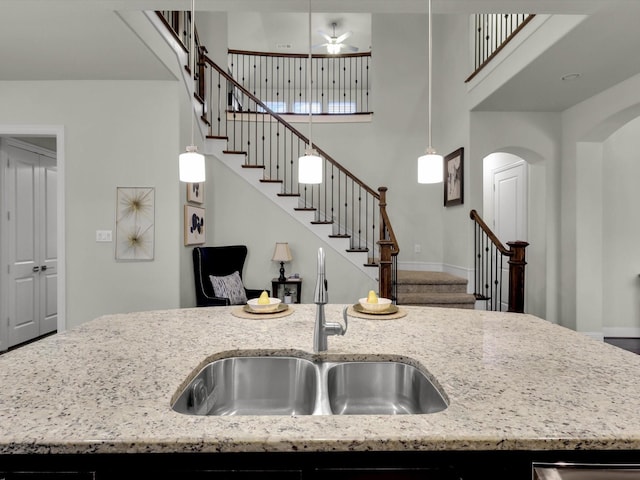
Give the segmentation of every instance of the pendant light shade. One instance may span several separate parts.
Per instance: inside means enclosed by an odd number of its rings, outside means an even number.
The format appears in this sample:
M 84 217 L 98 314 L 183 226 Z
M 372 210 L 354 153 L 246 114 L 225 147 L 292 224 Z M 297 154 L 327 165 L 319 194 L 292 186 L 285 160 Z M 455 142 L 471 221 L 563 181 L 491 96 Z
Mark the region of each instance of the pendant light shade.
M 204 182 L 206 178 L 205 169 L 205 159 L 204 155 L 197 153 L 197 147 L 193 146 L 188 146 L 185 153 L 180 154 L 179 159 L 179 175 L 180 181 L 184 182 L 195 183 Z
M 437 154 L 431 148 L 430 152 L 428 148 L 426 154 L 418 158 L 418 183 L 425 184 L 439 183 L 443 181 L 443 157 Z
M 318 184 L 322 183 L 323 173 L 323 161 L 314 149 L 309 149 L 305 151 L 305 155 L 299 158 L 298 165 L 298 182 L 305 184 Z
M 179 178 L 181 182 L 197 183 L 206 181 L 205 160 L 204 155 L 197 153 L 197 148 L 194 144 L 194 111 L 190 104 L 191 130 L 191 145 L 186 147 L 186 152 L 179 155 Z M 189 48 L 191 74 L 189 83 L 191 87 L 190 103 L 194 98 L 195 82 L 194 83 L 195 63 L 195 0 L 191 0 L 190 42 L 190 50 Z
M 444 160 L 442 156 L 437 154 L 431 145 L 432 135 L 431 108 L 432 102 L 432 28 L 431 0 L 428 0 L 428 137 L 429 145 L 424 156 L 418 157 L 418 183 L 425 184 L 438 183 L 443 181 Z
M 311 24 L 311 0 L 308 1 L 308 15 L 309 53 L 308 57 L 309 63 L 309 70 L 307 90 L 308 99 L 309 139 L 308 147 L 305 151 L 305 155 L 298 158 L 298 182 L 302 184 L 321 184 L 323 179 L 323 160 L 313 148 L 312 131 L 312 63 Z

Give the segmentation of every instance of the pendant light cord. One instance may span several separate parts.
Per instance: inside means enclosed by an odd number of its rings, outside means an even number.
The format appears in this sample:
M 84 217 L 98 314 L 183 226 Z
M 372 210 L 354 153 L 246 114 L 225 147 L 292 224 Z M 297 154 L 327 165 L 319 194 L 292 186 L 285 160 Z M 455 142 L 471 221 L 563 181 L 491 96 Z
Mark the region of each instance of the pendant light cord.
M 432 150 L 432 118 L 431 114 L 432 100 L 432 27 L 431 0 L 428 0 L 428 142 L 429 150 Z
M 312 73 L 313 69 L 312 64 L 312 36 L 311 32 L 312 24 L 311 0 L 309 0 L 308 5 L 308 38 L 309 54 L 308 58 L 309 60 L 308 77 L 309 75 L 308 84 L 308 96 L 309 94 L 308 106 L 309 112 L 308 111 L 309 118 L 309 149 L 312 150 L 313 148 L 312 135 Z
M 190 31 L 190 40 L 191 72 L 190 87 L 191 85 L 190 93 L 189 106 L 191 121 L 191 145 L 195 146 L 194 137 L 194 112 L 191 112 L 193 99 L 195 92 L 195 40 L 194 36 L 195 26 L 195 0 L 191 0 L 191 8 Z

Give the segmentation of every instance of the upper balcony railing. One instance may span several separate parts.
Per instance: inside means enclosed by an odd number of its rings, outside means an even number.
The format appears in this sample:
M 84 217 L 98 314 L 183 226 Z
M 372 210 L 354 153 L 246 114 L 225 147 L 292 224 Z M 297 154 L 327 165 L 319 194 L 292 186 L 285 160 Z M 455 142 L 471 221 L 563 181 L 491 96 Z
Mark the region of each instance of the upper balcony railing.
M 474 72 L 464 82 L 468 82 L 491 61 L 510 40 L 528 23 L 534 18 L 535 14 L 476 14 L 474 18 Z
M 308 93 L 309 57 L 304 54 L 290 54 L 228 50 L 228 61 L 231 75 L 237 82 L 262 101 L 275 112 L 281 114 L 301 114 L 308 115 L 309 101 L 314 115 L 369 114 L 371 52 L 354 53 L 333 55 L 327 54 L 313 54 L 311 69 L 313 90 Z

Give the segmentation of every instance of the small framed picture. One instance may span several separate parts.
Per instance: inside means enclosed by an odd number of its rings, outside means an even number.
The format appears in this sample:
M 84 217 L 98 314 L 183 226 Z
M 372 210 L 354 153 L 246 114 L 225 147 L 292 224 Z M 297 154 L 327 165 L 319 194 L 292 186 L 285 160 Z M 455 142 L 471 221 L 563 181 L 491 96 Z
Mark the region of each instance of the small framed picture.
M 186 183 L 187 191 L 187 201 L 193 203 L 200 204 L 204 204 L 204 182 L 200 182 L 196 183 Z
M 206 231 L 205 228 L 205 209 L 203 208 L 190 205 L 184 205 L 184 242 L 185 246 L 192 245 L 204 244 L 206 239 L 205 236 Z
M 464 163 L 463 148 L 460 148 L 444 157 L 444 207 L 463 204 L 463 194 L 464 190 L 463 181 L 463 167 Z

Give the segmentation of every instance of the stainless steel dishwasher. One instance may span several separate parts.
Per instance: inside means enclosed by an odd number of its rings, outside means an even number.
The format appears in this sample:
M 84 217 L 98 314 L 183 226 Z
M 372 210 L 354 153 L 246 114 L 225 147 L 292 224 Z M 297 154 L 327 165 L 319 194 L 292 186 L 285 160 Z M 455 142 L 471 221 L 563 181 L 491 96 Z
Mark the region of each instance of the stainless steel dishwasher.
M 534 463 L 532 465 L 532 476 L 533 480 L 640 480 L 640 464 L 625 464 L 571 463 L 558 462 L 558 463 Z

